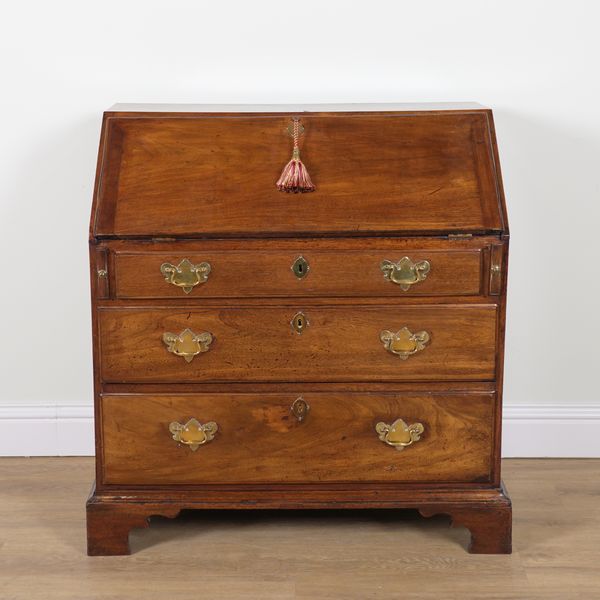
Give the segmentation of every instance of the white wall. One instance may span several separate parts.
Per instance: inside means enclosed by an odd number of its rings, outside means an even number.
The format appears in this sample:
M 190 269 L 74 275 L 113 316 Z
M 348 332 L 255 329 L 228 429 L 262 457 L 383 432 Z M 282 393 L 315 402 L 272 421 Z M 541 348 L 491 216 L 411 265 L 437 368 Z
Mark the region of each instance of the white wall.
M 494 107 L 512 234 L 506 372 L 506 404 L 529 406 L 600 404 L 596 376 L 600 363 L 599 280 L 600 251 L 595 237 L 600 225 L 600 47 L 598 3 L 590 1 L 461 0 L 365 2 L 329 1 L 184 2 L 107 0 L 95 3 L 57 0 L 5 4 L 0 38 L 2 127 L 0 134 L 0 255 L 3 261 L 1 282 L 0 405 L 17 407 L 41 404 L 48 407 L 91 404 L 91 353 L 87 258 L 87 229 L 101 114 L 114 101 L 198 102 L 477 101 Z

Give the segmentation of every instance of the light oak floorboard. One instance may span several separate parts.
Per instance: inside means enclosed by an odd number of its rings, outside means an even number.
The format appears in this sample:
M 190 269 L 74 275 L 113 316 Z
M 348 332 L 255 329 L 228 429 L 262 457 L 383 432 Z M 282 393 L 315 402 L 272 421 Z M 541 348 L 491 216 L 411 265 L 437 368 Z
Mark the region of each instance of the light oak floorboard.
M 424 519 L 409 511 L 225 512 L 187 513 L 175 520 L 155 519 L 148 530 L 136 530 L 131 534 L 132 555 L 127 557 L 86 557 L 84 503 L 93 478 L 93 458 L 5 458 L 0 460 L 0 599 L 5 600 L 99 600 L 195 598 L 238 600 L 429 599 L 459 600 L 476 599 L 561 600 L 600 598 L 600 460 L 504 460 L 504 478 L 514 503 L 514 553 L 510 556 L 468 555 L 465 550 L 468 536 L 465 529 L 449 529 L 447 517 Z

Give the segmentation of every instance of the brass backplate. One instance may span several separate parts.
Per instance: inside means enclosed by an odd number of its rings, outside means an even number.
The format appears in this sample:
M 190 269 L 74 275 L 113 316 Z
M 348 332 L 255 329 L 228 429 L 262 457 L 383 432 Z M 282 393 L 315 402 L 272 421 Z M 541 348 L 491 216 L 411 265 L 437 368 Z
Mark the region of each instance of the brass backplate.
M 176 421 L 170 423 L 169 428 L 173 438 L 177 442 L 186 445 L 193 451 L 197 450 L 199 446 L 211 441 L 214 437 L 218 430 L 218 425 L 214 422 L 210 422 L 203 424 L 196 419 L 192 417 L 188 422 L 183 425 Z
M 424 426 L 420 423 L 416 423 L 409 425 L 402 419 L 397 419 L 391 425 L 383 422 L 376 423 L 375 429 L 381 441 L 389 445 L 394 447 L 398 450 L 403 450 L 403 448 L 410 445 L 419 440 L 421 435 L 424 431 Z
M 384 278 L 396 284 L 404 291 L 408 291 L 411 286 L 421 281 L 425 280 L 431 268 L 429 261 L 425 260 L 414 263 L 409 257 L 405 256 L 397 262 L 386 260 L 382 261 L 380 267 L 384 275 Z
M 395 355 L 399 356 L 400 359 L 405 360 L 410 356 L 424 349 L 430 340 L 430 334 L 426 331 L 420 331 L 414 334 L 406 327 L 404 327 L 397 332 L 393 332 L 388 330 L 381 331 L 380 335 L 380 339 L 386 350 Z
M 213 336 L 208 332 L 202 332 L 198 335 L 188 328 L 179 334 L 175 334 L 170 332 L 165 332 L 162 338 L 167 347 L 168 351 L 176 355 L 184 358 L 187 363 L 191 362 L 196 355 L 208 351 L 209 347 L 213 340 Z
M 159 269 L 167 282 L 180 288 L 188 295 L 196 285 L 207 282 L 211 269 L 211 264 L 204 262 L 198 264 L 194 264 L 185 257 L 177 266 L 170 263 L 163 263 Z

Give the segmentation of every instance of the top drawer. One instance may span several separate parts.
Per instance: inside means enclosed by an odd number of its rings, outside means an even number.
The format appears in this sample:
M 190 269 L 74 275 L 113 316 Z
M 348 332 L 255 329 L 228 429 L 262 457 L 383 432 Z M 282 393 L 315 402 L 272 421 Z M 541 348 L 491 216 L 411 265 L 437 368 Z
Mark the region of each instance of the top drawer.
M 483 293 L 482 278 L 485 249 L 477 247 L 457 249 L 428 249 L 416 246 L 383 247 L 357 250 L 312 249 L 310 243 L 287 249 L 215 249 L 199 250 L 197 245 L 188 251 L 184 245 L 174 251 L 116 251 L 114 259 L 114 281 L 115 297 L 124 299 L 159 298 L 278 297 L 297 296 L 373 296 L 392 297 L 415 296 L 451 296 L 478 295 Z

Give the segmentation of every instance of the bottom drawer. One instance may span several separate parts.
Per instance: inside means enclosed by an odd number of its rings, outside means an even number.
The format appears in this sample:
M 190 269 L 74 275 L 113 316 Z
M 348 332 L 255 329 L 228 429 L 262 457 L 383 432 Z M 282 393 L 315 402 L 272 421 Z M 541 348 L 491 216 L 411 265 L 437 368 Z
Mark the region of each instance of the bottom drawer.
M 104 483 L 125 485 L 154 484 L 372 482 L 490 482 L 492 467 L 495 395 L 491 392 L 445 393 L 310 393 L 296 402 L 298 395 L 282 393 L 255 394 L 231 393 L 160 395 L 107 395 L 101 398 Z

